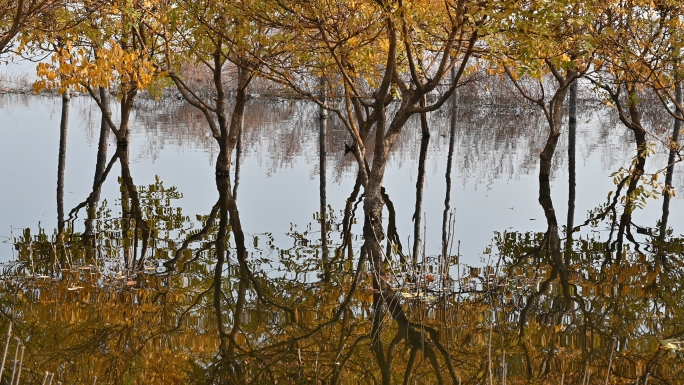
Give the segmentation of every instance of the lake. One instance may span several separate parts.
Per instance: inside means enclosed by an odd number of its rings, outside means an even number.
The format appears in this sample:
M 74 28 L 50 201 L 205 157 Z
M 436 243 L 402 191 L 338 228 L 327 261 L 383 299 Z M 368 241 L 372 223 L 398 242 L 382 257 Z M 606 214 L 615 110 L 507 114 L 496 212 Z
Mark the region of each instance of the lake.
M 327 121 L 322 169 L 319 109 L 313 102 L 257 96 L 248 102 L 240 147 L 228 178 L 214 175 L 218 147 L 201 113 L 175 96 L 137 100 L 127 154 L 120 153 L 114 136 L 108 133 L 105 147 L 100 149 L 100 109 L 87 94 L 71 98 L 62 169 L 59 165 L 62 98 L 55 95 L 0 94 L 0 159 L 0 236 L 2 348 L 7 348 L 2 381 L 21 375 L 22 383 L 299 383 L 367 383 L 560 384 L 662 384 L 683 382 L 679 337 L 683 336 L 684 206 L 679 196 L 670 200 L 666 234 L 660 230 L 664 199 L 648 195 L 650 175 L 668 166 L 668 148 L 658 138 L 666 138 L 673 120 L 652 105 L 643 118 L 653 135 L 653 154 L 648 157 L 642 187 L 643 206 L 630 210 L 617 197 L 628 188 L 619 183 L 621 168 L 629 168 L 636 153 L 635 141 L 613 110 L 588 97 L 580 100 L 578 115 L 573 242 L 565 242 L 569 200 L 566 122 L 555 154 L 549 187 L 563 245 L 561 251 L 549 249 L 549 222 L 540 201 L 539 156 L 548 135 L 546 121 L 541 111 L 514 98 L 499 100 L 462 94 L 457 110 L 446 106 L 428 116 L 430 139 L 422 155 L 420 121 L 412 118 L 392 151 L 384 182 L 386 206 L 383 225 L 391 239 L 381 270 L 363 256 L 363 191 L 356 182 L 356 161 L 344 151 L 350 135 L 333 115 Z M 410 264 L 420 157 L 426 156 L 418 264 Z M 456 119 L 447 226 L 443 229 L 452 114 Z M 675 167 L 673 185 L 676 192 L 684 188 L 680 164 Z M 372 281 L 381 279 L 392 292 L 383 298 Z M 450 240 L 443 254 L 443 238 Z

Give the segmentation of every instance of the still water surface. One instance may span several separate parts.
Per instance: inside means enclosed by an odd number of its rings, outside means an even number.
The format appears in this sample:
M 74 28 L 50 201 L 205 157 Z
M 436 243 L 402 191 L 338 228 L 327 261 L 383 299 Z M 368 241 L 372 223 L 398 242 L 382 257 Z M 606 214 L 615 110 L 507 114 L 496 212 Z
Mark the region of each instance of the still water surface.
M 538 155 L 546 138 L 545 119 L 533 108 L 515 104 L 503 107 L 466 103 L 458 109 L 451 207 L 453 245 L 448 260 L 440 259 L 450 113 L 447 109 L 431 114 L 423 209 L 425 236 L 423 267 L 407 268 L 390 255 L 385 280 L 393 291 L 381 302 L 373 288 L 373 268 L 359 256 L 363 210 L 345 211 L 360 199 L 353 160 L 344 155 L 345 130 L 330 118 L 326 139 L 325 190 L 320 189 L 318 110 L 310 102 L 262 98 L 250 102 L 246 115 L 238 180 L 215 177 L 213 163 L 218 150 L 202 116 L 179 100 L 138 101 L 127 160 L 115 159 L 94 203 L 92 192 L 98 152 L 100 112 L 87 96 L 71 99 L 64 174 L 65 233 L 58 236 L 57 184 L 61 98 L 52 96 L 0 95 L 0 120 L 2 127 L 0 183 L 0 261 L 4 262 L 0 307 L 4 336 L 12 325 L 12 336 L 2 379 L 21 373 L 23 383 L 39 383 L 53 375 L 53 383 L 285 383 L 511 383 L 680 383 L 684 376 L 677 349 L 662 349 L 664 339 L 672 348 L 684 330 L 681 293 L 683 208 L 677 197 L 670 202 L 669 236 L 657 239 L 662 201 L 649 198 L 645 208 L 633 212 L 622 254 L 606 251 L 618 232 L 608 216 L 578 230 L 562 265 L 543 246 L 547 223 L 539 202 Z M 611 111 L 586 100 L 580 109 L 578 134 L 575 223 L 579 227 L 616 187 L 610 174 L 629 165 L 635 152 L 632 138 Z M 420 141 L 418 123 L 408 126 L 393 153 L 384 184 L 396 216 L 397 232 L 405 250 L 411 249 Z M 568 199 L 566 136 L 561 136 L 550 189 L 559 223 L 565 223 Z M 647 159 L 647 173 L 667 165 L 665 147 L 656 145 L 656 153 Z M 654 131 L 668 129 L 667 118 L 646 116 Z M 119 153 L 112 137 L 106 150 L 109 158 Z M 674 188 L 681 192 L 684 178 L 675 171 Z M 325 232 L 320 225 L 322 198 L 326 207 Z M 355 223 L 345 244 L 345 224 Z M 72 214 L 68 213 L 91 196 L 91 201 Z M 616 217 L 622 215 L 622 205 L 616 204 Z

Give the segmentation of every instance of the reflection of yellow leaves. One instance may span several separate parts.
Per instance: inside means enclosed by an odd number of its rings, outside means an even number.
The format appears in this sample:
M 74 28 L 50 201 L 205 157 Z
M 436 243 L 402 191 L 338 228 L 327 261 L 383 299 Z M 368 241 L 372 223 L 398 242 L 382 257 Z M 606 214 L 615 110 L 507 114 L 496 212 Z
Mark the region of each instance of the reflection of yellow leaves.
M 684 341 L 682 341 L 675 339 L 665 339 L 667 340 L 662 340 L 660 343 L 662 348 L 671 350 L 672 351 L 679 351 L 684 350 Z
M 402 292 L 401 294 L 403 298 L 412 299 L 420 299 L 423 301 L 433 301 L 437 300 L 437 296 L 431 295 L 429 295 L 424 292 L 419 292 L 415 293 L 411 292 Z
M 73 291 L 78 290 L 84 288 L 81 286 L 75 286 L 67 288 L 68 291 Z

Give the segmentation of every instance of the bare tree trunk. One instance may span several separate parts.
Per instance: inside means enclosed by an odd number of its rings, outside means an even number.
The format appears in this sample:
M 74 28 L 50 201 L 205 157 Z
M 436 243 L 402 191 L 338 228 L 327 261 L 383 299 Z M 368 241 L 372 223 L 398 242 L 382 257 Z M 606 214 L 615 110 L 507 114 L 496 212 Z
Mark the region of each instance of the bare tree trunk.
M 329 283 L 330 277 L 330 273 L 328 257 L 329 257 L 327 229 L 327 203 L 326 190 L 327 186 L 326 175 L 326 159 L 327 155 L 326 150 L 327 120 L 327 112 L 324 92 L 325 82 L 325 78 L 320 79 L 321 92 L 324 103 L 319 110 L 319 187 L 320 205 L 319 218 L 321 230 L 321 248 L 324 267 L 324 281 Z
M 417 265 L 421 241 L 421 226 L 423 195 L 424 190 L 425 170 L 426 159 L 430 135 L 429 130 L 427 113 L 420 113 L 421 129 L 421 146 L 419 158 L 418 173 L 416 184 L 416 198 L 415 209 L 413 217 L 414 225 L 414 238 L 412 260 L 414 270 Z M 424 96 L 420 103 L 421 108 L 425 106 L 425 96 Z
M 93 194 L 92 199 L 88 201 L 87 218 L 85 222 L 86 229 L 83 235 L 92 237 L 94 235 L 93 228 L 93 221 L 95 217 L 100 197 L 101 183 L 100 183 L 106 167 L 108 147 L 108 142 L 110 129 L 107 121 L 106 116 L 111 116 L 111 110 L 109 100 L 108 90 L 104 87 L 100 87 L 99 92 L 101 102 L 105 108 L 105 112 L 102 113 L 95 172 L 93 183 Z
M 222 356 L 226 357 L 228 353 L 228 334 L 226 333 L 223 318 L 223 313 L 221 308 L 222 288 L 222 277 L 223 269 L 226 258 L 227 232 L 229 222 L 228 207 L 227 201 L 230 194 L 230 183 L 227 175 L 217 175 L 216 181 L 220 196 L 219 201 L 220 218 L 218 231 L 216 239 L 216 263 L 214 271 L 213 286 L 213 304 L 217 319 L 217 325 L 220 343 L 220 351 Z M 234 317 L 239 318 L 238 313 Z
M 220 131 L 221 135 L 219 139 L 219 154 L 217 158 L 216 169 L 217 175 L 229 175 L 232 153 L 238 141 L 238 137 L 243 125 L 247 98 L 246 95 L 246 89 L 252 77 L 252 72 L 246 68 L 242 68 L 239 72 L 238 86 L 236 92 L 235 105 L 231 117 L 229 126 L 226 118 L 225 109 L 225 95 L 221 83 L 220 67 L 216 68 L 215 79 L 217 94 L 216 108 Z
M 60 126 L 60 139 L 59 150 L 58 167 L 57 190 L 57 203 L 58 225 L 58 230 L 60 234 L 64 231 L 64 179 L 66 158 L 67 135 L 70 104 L 70 93 L 68 89 L 62 94 L 62 106 Z
M 233 188 L 233 199 L 237 200 L 237 192 L 239 183 L 240 175 L 242 148 L 243 142 L 242 144 L 244 125 L 244 110 L 240 117 L 237 138 L 235 146 L 236 150 L 235 171 L 235 180 Z M 240 87 L 240 79 L 242 78 L 242 74 L 243 70 L 242 67 L 238 66 L 238 91 Z
M 569 254 L 572 250 L 575 205 L 576 195 L 576 154 L 575 156 L 577 119 L 576 115 L 577 99 L 577 80 L 570 86 L 569 93 L 569 122 L 568 145 L 568 208 L 566 230 L 566 263 L 568 260 Z
M 458 96 L 455 90 L 451 97 L 452 104 L 450 125 L 449 144 L 449 151 L 447 161 L 447 167 L 445 175 L 446 183 L 445 208 L 443 213 L 442 230 L 442 260 L 446 262 L 448 255 L 448 238 L 447 230 L 448 222 L 448 213 L 450 209 L 451 185 L 451 175 L 455 142 L 458 109 Z M 454 67 L 451 72 L 451 81 L 454 82 L 456 78 L 456 68 Z
M 636 207 L 633 196 L 634 192 L 637 188 L 645 169 L 646 159 L 647 154 L 646 149 L 647 142 L 646 133 L 641 123 L 641 114 L 638 103 L 637 92 L 634 85 L 628 85 L 627 87 L 629 122 L 625 125 L 635 134 L 636 154 L 636 161 L 629 177 L 629 184 L 625 196 L 626 198 L 624 210 L 621 216 L 616 241 L 616 261 L 620 261 L 622 255 L 624 239 L 626 233 L 629 240 L 631 236 L 630 229 L 633 211 Z
M 550 129 L 546 144 L 540 155 L 539 188 L 539 202 L 543 209 L 548 226 L 546 235 L 547 249 L 550 254 L 552 264 L 557 265 L 561 264 L 560 241 L 557 219 L 551 196 L 550 177 L 552 162 L 560 133 L 560 128 L 562 120 L 562 103 L 565 96 L 565 92 L 561 92 L 555 104 L 551 106 L 552 115 L 549 121 Z
M 665 182 L 665 191 L 663 195 L 663 204 L 659 235 L 661 241 L 665 241 L 669 211 L 669 205 L 671 197 L 670 190 L 672 187 L 672 183 L 674 166 L 679 140 L 679 135 L 682 122 L 681 117 L 682 117 L 681 112 L 678 108 L 676 113 L 679 118 L 675 119 L 672 138 L 671 146 L 668 159 L 668 163 Z M 681 105 L 682 103 L 682 93 L 681 82 L 676 83 L 676 102 Z
M 93 187 L 99 183 L 106 166 L 108 145 L 109 133 L 110 128 L 105 115 L 111 116 L 111 109 L 108 89 L 100 86 L 99 93 L 101 102 L 105 108 L 105 112 L 103 112 L 101 119 L 100 132 L 98 146 L 97 160 Z M 99 199 L 99 192 L 98 194 L 98 201 Z

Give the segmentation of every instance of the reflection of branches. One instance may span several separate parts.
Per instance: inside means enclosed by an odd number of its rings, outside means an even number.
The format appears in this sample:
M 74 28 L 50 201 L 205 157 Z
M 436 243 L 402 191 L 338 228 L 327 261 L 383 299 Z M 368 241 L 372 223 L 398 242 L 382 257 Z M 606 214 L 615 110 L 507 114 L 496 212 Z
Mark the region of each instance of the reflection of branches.
M 606 217 L 608 213 L 613 213 L 613 228 L 616 223 L 616 217 L 617 217 L 615 208 L 618 202 L 622 188 L 623 188 L 626 182 L 630 180 L 631 176 L 628 175 L 624 178 L 617 184 L 616 191 L 611 202 L 609 199 L 609 203 L 604 211 L 597 215 L 589 218 L 582 224 L 578 226 L 574 227 L 573 232 L 577 231 L 583 227 L 587 225 L 596 221 L 601 221 Z
M 146 220 L 143 219 L 141 209 L 139 196 L 131 175 L 129 165 L 128 148 L 127 146 L 121 149 L 124 153 L 123 156 L 119 156 L 122 172 L 122 179 L 131 200 L 133 217 L 135 221 L 134 244 L 135 246 L 133 258 L 131 262 L 131 269 L 136 259 L 138 238 L 138 230 L 142 230 L 142 248 L 140 257 L 137 268 L 139 270 L 143 269 L 149 239 L 151 232 Z
M 168 260 L 163 264 L 168 268 L 170 268 L 182 258 L 183 254 L 190 244 L 198 241 L 202 239 L 208 235 L 209 231 L 214 224 L 216 216 L 218 212 L 219 208 L 219 202 L 217 202 L 212 208 L 208 218 L 205 223 L 202 229 L 197 233 L 190 236 L 184 240 L 180 248 L 176 252 L 174 258 Z
M 384 201 L 389 213 L 388 217 L 387 244 L 387 248 L 386 255 L 388 258 L 391 254 L 392 249 L 391 245 L 393 244 L 397 246 L 396 250 L 400 258 L 401 263 L 404 264 L 406 263 L 405 257 L 402 251 L 401 241 L 397 230 L 396 223 L 396 212 L 393 204 L 385 190 L 384 186 L 381 190 L 382 197 Z
M 371 347 L 378 360 L 383 378 L 388 380 L 390 372 L 394 349 L 399 342 L 405 339 L 408 345 L 413 349 L 422 350 L 431 363 L 439 384 L 443 383 L 440 366 L 433 346 L 438 350 L 447 366 L 452 382 L 456 384 L 457 378 L 449 352 L 440 342 L 437 330 L 429 326 L 412 322 L 408 318 L 405 313 L 400 300 L 395 291 L 389 290 L 381 290 L 380 293 L 376 293 L 374 297 L 374 315 L 371 335 L 372 337 Z M 381 341 L 379 337 L 382 319 L 384 318 L 383 305 L 385 305 L 393 320 L 397 322 L 399 330 L 390 344 L 386 355 L 383 350 Z M 410 374 L 408 367 L 406 373 Z M 430 338 L 426 339 L 426 333 Z
M 341 251 L 347 246 L 351 258 L 352 254 L 351 235 L 351 228 L 353 224 L 356 208 L 363 197 L 363 193 L 358 202 L 354 203 L 360 191 L 361 183 L 361 178 L 357 176 L 353 190 L 346 202 L 344 213 L 344 217 L 342 222 L 343 228 L 341 236 L 342 236 L 342 243 L 337 250 Z
M 360 343 L 362 341 L 370 338 L 370 335 L 363 335 L 358 337 L 352 345 L 342 361 L 340 362 L 335 362 L 335 366 L 333 370 L 333 376 L 331 382 L 332 385 L 338 384 L 340 380 L 340 376 L 344 368 L 351 357 Z
M 96 200 L 102 185 L 106 179 L 113 165 L 118 158 L 119 152 L 117 151 L 112 157 L 107 166 L 104 172 L 97 183 L 94 187 L 92 192 L 86 200 L 78 205 L 70 211 L 69 215 L 69 219 L 67 221 L 73 224 L 73 222 L 77 217 L 78 211 L 82 208 Z

